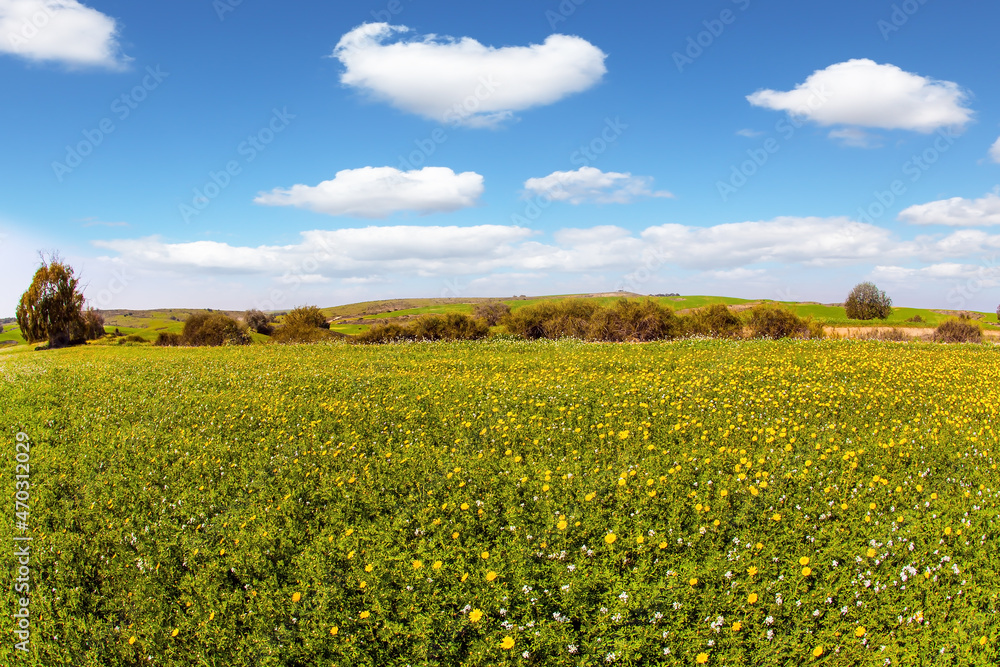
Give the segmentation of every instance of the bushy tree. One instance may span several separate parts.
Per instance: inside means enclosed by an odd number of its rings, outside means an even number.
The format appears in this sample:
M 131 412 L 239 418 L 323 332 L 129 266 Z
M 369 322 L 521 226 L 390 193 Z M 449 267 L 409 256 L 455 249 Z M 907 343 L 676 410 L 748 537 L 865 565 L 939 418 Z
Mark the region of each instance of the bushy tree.
M 478 304 L 474 307 L 472 315 L 475 318 L 484 320 L 488 326 L 493 326 L 497 324 L 512 311 L 508 304 L 497 301 L 491 301 Z
M 788 309 L 774 304 L 763 303 L 751 309 L 747 323 L 753 338 L 760 338 L 777 339 L 790 337 L 803 338 L 822 338 L 824 334 L 822 325 L 809 319 L 804 320 Z
M 288 313 L 284 318 L 284 326 L 308 326 L 325 329 L 329 329 L 330 325 L 326 322 L 326 317 L 318 307 L 314 306 L 299 306 Z
M 981 343 L 983 339 L 982 329 L 975 323 L 967 318 L 961 318 L 959 319 L 949 319 L 939 325 L 935 330 L 933 335 L 933 339 L 938 342 L 951 343 Z
M 84 298 L 79 286 L 79 280 L 70 266 L 54 254 L 47 263 L 44 257 L 27 291 L 23 293 L 16 309 L 17 321 L 24 337 L 30 343 L 47 340 L 51 349 L 81 342 L 87 339 L 88 325 L 82 310 Z
M 846 312 L 848 318 L 858 320 L 885 319 L 892 314 L 892 300 L 872 282 L 864 282 L 858 284 L 851 290 L 844 304 Z
M 94 340 L 102 337 L 106 335 L 105 322 L 103 317 L 100 312 L 92 308 L 88 308 L 83 316 L 85 338 L 88 340 Z
M 714 304 L 707 307 L 698 309 L 687 317 L 688 332 L 695 335 L 726 338 L 734 338 L 741 335 L 743 328 L 743 324 L 739 317 L 724 304 Z
M 195 313 L 186 320 L 181 338 L 185 345 L 200 346 L 240 345 L 251 343 L 251 339 L 245 326 L 222 313 L 216 312 Z
M 257 333 L 270 336 L 273 332 L 273 328 L 272 324 L 275 320 L 274 316 L 255 309 L 247 310 L 244 316 L 244 322 L 249 328 Z
M 334 337 L 329 330 L 330 326 L 321 310 L 315 306 L 299 306 L 285 315 L 282 326 L 272 333 L 272 341 L 282 343 L 310 343 L 330 339 Z

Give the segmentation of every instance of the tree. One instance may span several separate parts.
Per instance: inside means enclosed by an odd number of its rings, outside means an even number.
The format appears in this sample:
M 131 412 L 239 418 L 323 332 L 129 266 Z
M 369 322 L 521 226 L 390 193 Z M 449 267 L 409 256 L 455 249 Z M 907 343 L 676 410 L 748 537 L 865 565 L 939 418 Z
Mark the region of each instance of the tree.
M 872 282 L 863 282 L 855 286 L 850 292 L 844 305 L 848 318 L 860 320 L 885 319 L 892 314 L 892 300 Z
M 106 333 L 104 325 L 104 319 L 100 312 L 92 308 L 88 308 L 83 315 L 85 339 L 90 340 L 94 340 L 98 338 L 102 338 Z
M 290 311 L 284 318 L 284 322 L 285 326 L 294 327 L 304 326 L 305 327 L 314 327 L 324 329 L 329 329 L 330 325 L 326 322 L 326 317 L 318 307 L 314 306 L 299 306 Z
M 274 316 L 255 309 L 246 311 L 244 317 L 244 321 L 249 328 L 257 333 L 270 336 L 273 332 L 273 328 L 271 325 L 275 320 Z
M 483 319 L 488 326 L 493 326 L 499 323 L 505 317 L 511 313 L 511 307 L 503 302 L 495 301 L 490 301 L 478 304 L 474 307 L 472 315 L 474 318 Z
M 245 326 L 220 312 L 195 313 L 186 320 L 181 338 L 186 345 L 201 346 L 239 345 L 250 344 L 251 339 Z
M 83 342 L 87 338 L 88 328 L 82 308 L 84 300 L 82 292 L 78 289 L 79 281 L 71 267 L 54 254 L 47 263 L 42 256 L 42 264 L 36 272 L 29 288 L 22 295 L 16 310 L 17 321 L 26 340 L 31 343 L 48 339 L 50 349 Z
M 330 330 L 330 326 L 321 310 L 315 306 L 299 306 L 285 315 L 282 326 L 276 330 L 272 336 L 272 341 L 282 343 L 310 343 L 330 339 L 334 337 Z

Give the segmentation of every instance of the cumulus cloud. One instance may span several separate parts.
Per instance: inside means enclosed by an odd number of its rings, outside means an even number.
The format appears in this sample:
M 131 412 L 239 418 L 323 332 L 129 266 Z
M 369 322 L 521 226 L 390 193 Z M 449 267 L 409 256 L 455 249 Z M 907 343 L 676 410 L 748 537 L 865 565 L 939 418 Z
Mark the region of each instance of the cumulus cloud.
M 996 191 L 978 199 L 968 199 L 957 197 L 912 206 L 899 213 L 898 220 L 916 225 L 979 226 L 1000 225 L 1000 196 Z
M 400 211 L 411 211 L 423 214 L 452 211 L 474 206 L 484 190 L 483 177 L 475 172 L 456 173 L 448 167 L 428 167 L 404 172 L 393 167 L 366 167 L 340 171 L 334 177 L 315 186 L 295 185 L 290 188 L 277 188 L 267 193 L 260 193 L 253 201 L 258 204 L 276 206 L 293 206 L 331 215 L 367 218 L 383 218 Z
M 971 280 L 981 288 L 994 288 L 1000 286 L 1000 267 L 950 262 L 933 264 L 925 267 L 916 268 L 891 265 L 882 265 L 876 266 L 872 273 L 872 277 L 877 280 L 884 280 L 889 283 L 919 283 L 926 282 L 967 283 Z
M 999 137 L 995 143 L 992 146 L 990 150 L 990 156 L 993 161 L 1000 164 L 1000 138 Z
M 782 111 L 811 120 L 823 126 L 840 125 L 909 130 L 926 134 L 943 127 L 962 127 L 972 119 L 972 111 L 964 105 L 969 94 L 954 82 L 936 80 L 905 71 L 891 64 L 880 64 L 868 59 L 853 59 L 816 71 L 791 91 L 760 90 L 746 97 L 755 106 Z
M 347 33 L 341 38 L 332 55 L 344 65 L 341 83 L 363 91 L 402 110 L 440 122 L 477 127 L 494 127 L 513 117 L 514 112 L 559 101 L 569 95 L 587 90 L 599 82 L 605 73 L 605 53 L 581 37 L 553 34 L 541 44 L 495 48 L 469 38 L 440 37 L 432 34 L 404 39 L 393 39 L 410 32 L 410 28 L 382 23 L 366 23 Z
M 544 177 L 528 179 L 524 184 L 527 195 L 537 195 L 544 194 L 556 201 L 565 201 L 572 204 L 593 203 L 628 203 L 639 197 L 674 197 L 670 192 L 652 190 L 653 179 L 648 177 L 634 176 L 629 173 L 605 172 L 593 167 L 582 167 L 575 171 L 558 171 Z
M 96 242 L 136 265 L 214 272 L 236 272 L 280 275 L 286 271 L 336 278 L 393 274 L 434 275 L 478 275 L 499 271 L 578 273 L 597 270 L 633 270 L 643 263 L 691 270 L 725 272 L 740 268 L 755 270 L 765 263 L 817 267 L 847 265 L 874 261 L 922 259 L 930 263 L 979 254 L 985 249 L 1000 248 L 1000 235 L 990 236 L 975 230 L 963 230 L 944 237 L 922 237 L 912 241 L 899 240 L 887 229 L 842 218 L 805 218 L 782 217 L 773 220 L 724 224 L 709 227 L 669 224 L 649 227 L 638 233 L 613 225 L 563 229 L 554 233 L 550 242 L 538 241 L 536 232 L 520 226 L 482 225 L 469 227 L 400 225 L 303 232 L 299 243 L 282 246 L 241 247 L 213 241 L 166 243 L 156 237 Z
M 116 20 L 75 0 L 4 0 L 0 5 L 0 51 L 34 61 L 56 62 L 72 66 L 100 67 L 120 69 L 127 59 L 121 55 Z

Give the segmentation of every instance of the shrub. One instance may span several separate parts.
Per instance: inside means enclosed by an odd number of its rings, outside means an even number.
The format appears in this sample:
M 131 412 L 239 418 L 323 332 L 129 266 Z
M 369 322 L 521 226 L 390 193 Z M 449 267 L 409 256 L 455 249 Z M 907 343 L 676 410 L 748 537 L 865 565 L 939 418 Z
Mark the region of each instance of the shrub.
M 918 314 L 908 319 L 907 322 L 916 323 L 920 323 L 924 321 L 924 319 Z
M 270 336 L 273 332 L 274 328 L 271 326 L 275 319 L 273 315 L 267 314 L 257 309 L 247 310 L 244 316 L 244 322 L 251 330 L 257 333 Z
M 409 327 L 415 339 L 422 340 L 470 340 L 484 338 L 488 333 L 489 327 L 485 322 L 461 313 L 449 313 L 445 315 L 433 315 L 422 317 L 413 322 Z
M 201 346 L 240 345 L 247 344 L 251 342 L 246 326 L 219 312 L 207 312 L 191 315 L 185 322 L 182 337 L 183 343 L 187 345 Z
M 182 337 L 180 334 L 172 332 L 160 332 L 154 344 L 157 346 L 178 346 L 182 344 Z
M 106 332 L 105 329 L 103 316 L 93 308 L 90 308 L 84 313 L 83 320 L 84 335 L 87 340 L 95 340 L 104 336 Z
M 331 328 L 325 316 L 319 308 L 315 306 L 298 306 L 284 316 L 284 326 L 311 326 L 316 328 L 327 329 Z
M 381 344 L 409 340 L 413 340 L 412 332 L 406 328 L 398 324 L 393 323 L 374 325 L 367 330 L 354 336 L 354 341 L 359 343 L 368 344 Z
M 933 340 L 937 342 L 950 343 L 981 343 L 983 339 L 982 331 L 978 325 L 967 319 L 952 319 L 944 322 L 935 329 L 933 336 Z
M 331 339 L 333 335 L 328 329 L 320 328 L 301 320 L 297 320 L 290 323 L 286 323 L 271 334 L 271 341 L 284 344 L 297 343 L 313 343 Z
M 715 304 L 710 306 L 696 310 L 687 317 L 687 326 L 690 333 L 697 335 L 727 338 L 733 338 L 738 337 L 742 334 L 743 324 L 739 317 L 723 304 Z
M 674 338 L 683 332 L 683 322 L 674 314 L 673 310 L 648 299 L 642 302 L 621 299 L 611 308 L 601 308 L 593 314 L 587 337 L 592 340 L 612 342 L 629 341 L 643 342 Z
M 118 345 L 125 344 L 134 343 L 143 344 L 149 342 L 144 338 L 136 334 L 130 334 L 123 337 L 118 338 L 117 341 Z
M 892 314 L 891 299 L 872 282 L 863 282 L 855 286 L 848 295 L 844 305 L 848 318 L 858 320 L 885 319 Z
M 751 309 L 747 324 L 749 326 L 752 337 L 775 339 L 790 337 L 822 337 L 822 324 L 811 320 L 804 320 L 788 309 L 772 304 L 761 304 Z
M 483 319 L 474 318 L 460 313 L 450 313 L 446 315 L 431 315 L 420 318 L 406 326 L 393 323 L 376 325 L 354 337 L 355 342 L 367 344 L 377 344 L 411 340 L 439 341 L 444 340 L 471 340 L 484 338 L 489 332 L 489 327 Z
M 497 301 L 491 301 L 475 305 L 472 315 L 475 318 L 484 320 L 488 326 L 495 326 L 508 315 L 512 312 L 508 304 Z

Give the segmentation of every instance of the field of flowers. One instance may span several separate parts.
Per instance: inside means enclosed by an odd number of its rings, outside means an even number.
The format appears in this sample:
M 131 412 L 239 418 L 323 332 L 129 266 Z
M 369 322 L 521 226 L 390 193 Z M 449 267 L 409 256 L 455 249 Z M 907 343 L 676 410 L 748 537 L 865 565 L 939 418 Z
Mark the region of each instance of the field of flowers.
M 10 509 L 0 532 L 13 582 L 14 433 L 31 436 L 31 648 L 27 656 L 13 649 L 14 594 L 3 595 L 0 665 L 99 666 L 514 665 L 993 665 L 1000 663 L 998 473 L 1000 352 L 994 347 L 838 341 L 696 341 L 631 345 L 495 341 L 457 344 L 266 346 L 215 349 L 92 347 L 0 357 L 0 411 L 9 455 L 1 484 Z

